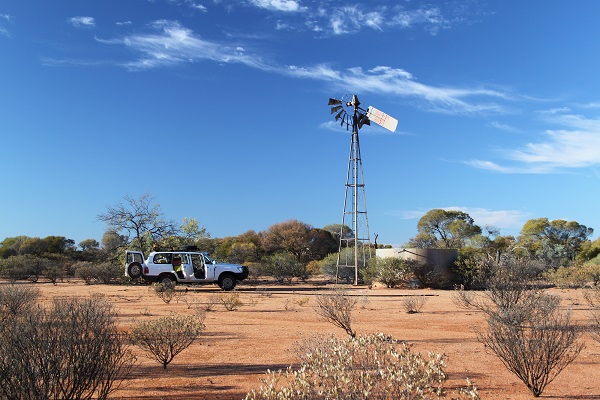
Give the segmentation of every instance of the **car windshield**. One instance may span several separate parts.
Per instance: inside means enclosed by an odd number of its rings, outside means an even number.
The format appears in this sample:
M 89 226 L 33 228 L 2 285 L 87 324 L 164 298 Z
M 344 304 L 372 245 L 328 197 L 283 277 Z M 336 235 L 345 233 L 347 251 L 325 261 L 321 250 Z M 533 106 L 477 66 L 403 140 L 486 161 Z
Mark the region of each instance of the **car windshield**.
M 209 255 L 204 254 L 203 255 L 205 259 L 205 263 L 210 264 L 211 264 L 215 261 L 209 257 L 207 256 Z

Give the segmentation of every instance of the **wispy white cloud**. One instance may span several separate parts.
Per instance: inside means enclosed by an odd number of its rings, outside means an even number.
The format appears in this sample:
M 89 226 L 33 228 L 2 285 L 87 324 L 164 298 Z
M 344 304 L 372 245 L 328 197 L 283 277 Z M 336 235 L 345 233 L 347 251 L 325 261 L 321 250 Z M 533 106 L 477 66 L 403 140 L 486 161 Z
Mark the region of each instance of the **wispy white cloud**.
M 101 43 L 115 45 L 123 45 L 141 56 L 135 60 L 121 64 L 131 70 L 138 70 L 155 68 L 186 63 L 191 63 L 203 60 L 208 60 L 221 63 L 233 63 L 244 64 L 254 68 L 266 70 L 271 68 L 262 62 L 260 58 L 255 55 L 250 56 L 246 55 L 240 46 L 230 46 L 219 43 L 207 41 L 197 36 L 190 30 L 175 21 L 160 20 L 151 24 L 157 33 L 132 35 L 117 39 L 96 39 Z
M 343 90 L 349 87 L 356 91 L 363 93 L 371 93 L 386 94 L 404 97 L 412 97 L 419 100 L 432 111 L 451 113 L 476 114 L 483 113 L 500 113 L 505 111 L 503 106 L 492 101 L 481 101 L 481 99 L 497 99 L 506 100 L 511 98 L 508 94 L 495 90 L 480 87 L 472 88 L 456 88 L 426 85 L 418 82 L 410 73 L 404 70 L 385 66 L 381 66 L 365 71 L 361 68 L 352 68 L 345 71 L 336 70 L 327 65 L 322 64 L 311 67 L 288 66 L 287 73 L 296 77 L 309 78 L 328 81 L 338 88 Z
M 495 101 L 512 100 L 507 93 L 482 87 L 447 87 L 422 84 L 410 73 L 402 69 L 385 66 L 380 66 L 367 70 L 357 67 L 344 70 L 337 70 L 325 64 L 304 67 L 300 66 L 287 66 L 265 61 L 259 55 L 246 51 L 244 46 L 238 43 L 234 44 L 219 43 L 202 39 L 193 32 L 176 21 L 161 20 L 152 23 L 152 33 L 140 33 L 115 39 L 96 39 L 102 43 L 125 46 L 137 55 L 136 59 L 121 64 L 131 70 L 138 70 L 190 63 L 204 60 L 222 63 L 237 63 L 272 73 L 284 74 L 296 78 L 310 79 L 325 82 L 344 93 L 349 88 L 356 92 L 384 94 L 405 98 L 412 98 L 421 107 L 432 111 L 453 114 L 485 114 L 505 112 L 504 107 Z
M 600 165 L 600 119 L 594 118 L 587 118 L 580 115 L 568 114 L 559 115 L 556 109 L 546 114 L 551 117 L 547 121 L 565 129 L 550 129 L 545 132 L 544 140 L 528 143 L 516 149 L 505 149 L 501 151 L 506 165 L 501 165 L 496 162 L 480 160 L 472 160 L 466 163 L 476 168 L 505 173 L 554 173 Z
M 453 19 L 445 16 L 440 8 L 426 5 L 414 10 L 408 10 L 400 6 L 392 7 L 380 6 L 375 8 L 372 5 L 357 4 L 331 8 L 329 12 L 316 14 L 323 16 L 328 16 L 328 25 L 333 33 L 337 35 L 345 34 L 356 33 L 365 28 L 381 31 L 394 28 L 409 29 L 417 26 L 421 26 L 433 35 L 437 34 L 440 30 L 448 28 L 454 23 Z
M 78 16 L 70 18 L 69 17 L 68 21 L 71 25 L 77 28 L 91 28 L 95 27 L 95 20 L 93 17 L 85 16 Z
M 122 26 L 128 26 L 133 24 L 133 22 L 131 21 L 120 21 L 115 23 L 117 24 L 115 25 Z
M 301 6 L 299 1 L 293 0 L 250 0 L 251 3 L 257 7 L 266 9 L 270 10 L 288 12 L 296 12 L 301 11 L 306 8 Z
M 251 6 L 285 15 L 286 20 L 277 20 L 275 29 L 292 29 L 297 30 L 308 29 L 323 35 L 340 35 L 355 34 L 365 29 L 380 31 L 400 29 L 409 30 L 420 28 L 432 35 L 437 35 L 440 31 L 452 28 L 459 24 L 471 23 L 470 16 L 479 14 L 475 3 L 464 4 L 457 6 L 454 1 L 446 3 L 442 2 L 433 6 L 416 2 L 405 2 L 401 5 L 391 1 L 391 5 L 382 5 L 383 2 L 344 2 L 338 1 L 312 2 L 296 0 L 250 0 L 246 2 L 241 2 L 230 0 L 220 0 L 215 3 L 222 3 L 231 10 L 238 7 Z
M 496 129 L 509 132 L 520 132 L 522 131 L 517 128 L 507 124 L 501 123 L 497 121 L 493 121 L 488 125 Z
M 5 14 L 0 14 L 0 35 L 10 37 L 10 34 L 8 29 L 6 26 L 13 21 L 13 17 L 11 15 Z

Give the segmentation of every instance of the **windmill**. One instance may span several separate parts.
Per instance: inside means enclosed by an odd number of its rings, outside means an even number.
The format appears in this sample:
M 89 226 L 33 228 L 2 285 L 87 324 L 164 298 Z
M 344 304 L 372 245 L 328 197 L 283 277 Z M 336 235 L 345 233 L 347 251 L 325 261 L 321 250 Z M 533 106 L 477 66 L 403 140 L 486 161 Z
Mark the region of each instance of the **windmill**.
M 396 130 L 398 120 L 371 106 L 366 110 L 360 107 L 360 103 L 356 95 L 345 95 L 340 99 L 330 98 L 328 104 L 331 108 L 331 114 L 335 114 L 335 121 L 341 121 L 340 126 L 346 126 L 347 131 L 351 126 L 352 131 L 343 212 L 340 233 L 338 257 L 336 264 L 336 282 L 338 278 L 340 268 L 354 268 L 354 285 L 358 285 L 358 268 L 360 258 L 365 266 L 367 259 L 371 257 L 371 247 L 367 213 L 364 179 L 360 149 L 358 132 L 365 125 L 370 125 L 371 121 L 393 132 Z M 352 219 L 351 225 L 353 232 L 352 238 L 344 234 L 344 227 L 348 226 L 345 221 L 349 215 Z M 351 261 L 347 251 L 342 258 L 342 249 L 354 247 L 354 257 Z

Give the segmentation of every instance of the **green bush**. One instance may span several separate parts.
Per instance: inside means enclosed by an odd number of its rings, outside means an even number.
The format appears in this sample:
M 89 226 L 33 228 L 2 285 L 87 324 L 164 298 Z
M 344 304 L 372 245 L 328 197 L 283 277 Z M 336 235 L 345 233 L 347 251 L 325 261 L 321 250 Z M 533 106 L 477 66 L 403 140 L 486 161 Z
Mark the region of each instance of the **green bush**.
M 306 270 L 306 266 L 298 261 L 295 256 L 287 252 L 279 252 L 272 255 L 265 257 L 261 260 L 262 272 L 267 275 L 271 276 L 281 282 L 288 281 L 286 282 L 291 282 L 293 278 L 307 279 L 308 275 Z
M 83 261 L 72 265 L 75 272 L 75 276 L 84 280 L 86 284 L 98 283 L 105 284 L 119 283 L 124 280 L 123 268 L 115 263 L 103 262 L 105 263 L 95 263 L 87 261 Z
M 385 284 L 388 288 L 392 288 L 408 281 L 412 273 L 414 261 L 401 258 L 384 258 L 376 257 L 369 260 L 369 265 L 365 270 L 363 275 L 365 280 L 365 283 L 370 284 L 375 281 Z
M 343 248 L 340 254 L 340 266 L 338 269 L 338 253 L 333 253 L 326 256 L 323 260 L 319 261 L 319 266 L 322 273 L 333 277 L 337 277 L 338 280 L 342 282 L 350 283 L 354 282 L 356 272 L 354 267 L 347 267 L 344 265 L 354 265 L 354 248 Z M 358 272 L 359 280 L 364 279 L 364 273 L 366 266 L 364 260 L 359 257 L 358 268 Z M 367 265 L 369 261 L 367 258 Z
M 26 280 L 28 279 L 35 282 L 44 274 L 45 270 L 51 266 L 52 262 L 45 258 L 28 254 L 26 255 L 20 255 L 12 256 L 6 259 L 0 259 L 0 276 L 12 282 L 19 280 Z

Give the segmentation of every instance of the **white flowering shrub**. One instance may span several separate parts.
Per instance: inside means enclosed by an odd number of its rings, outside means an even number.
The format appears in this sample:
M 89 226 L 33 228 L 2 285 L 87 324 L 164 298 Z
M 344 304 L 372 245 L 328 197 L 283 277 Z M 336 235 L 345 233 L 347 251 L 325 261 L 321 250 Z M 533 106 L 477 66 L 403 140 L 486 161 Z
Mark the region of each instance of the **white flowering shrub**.
M 335 337 L 315 337 L 307 339 L 297 347 L 296 351 L 301 361 L 300 367 L 296 369 L 289 367 L 286 371 L 268 372 L 259 389 L 247 393 L 246 400 L 313 400 L 354 399 L 358 400 L 401 399 L 437 399 L 445 397 L 444 384 L 447 377 L 444 371 L 444 356 L 431 352 L 426 358 L 412 351 L 409 345 L 382 334 L 376 334 L 339 339 Z M 452 398 L 480 399 L 475 387 L 470 386 L 461 390 Z

